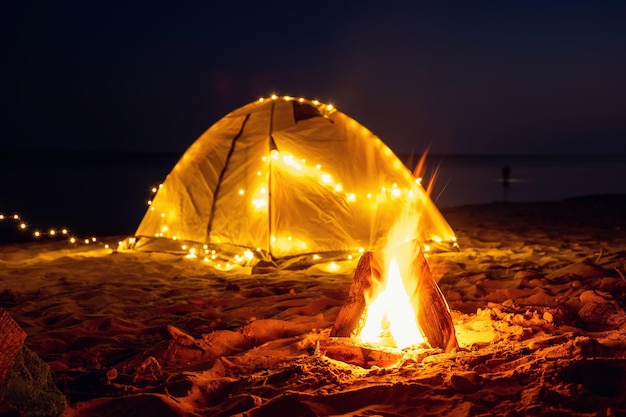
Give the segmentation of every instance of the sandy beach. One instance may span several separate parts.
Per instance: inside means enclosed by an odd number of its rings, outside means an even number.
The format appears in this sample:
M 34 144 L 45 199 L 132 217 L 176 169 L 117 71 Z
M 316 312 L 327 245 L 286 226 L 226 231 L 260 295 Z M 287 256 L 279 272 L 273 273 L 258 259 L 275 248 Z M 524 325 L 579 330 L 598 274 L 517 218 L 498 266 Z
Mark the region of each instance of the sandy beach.
M 222 273 L 198 260 L 165 253 L 120 252 L 97 245 L 72 245 L 63 239 L 1 245 L 0 250 L 0 304 L 27 333 L 25 344 L 52 368 L 55 383 L 67 400 L 64 417 L 103 416 L 412 416 L 626 416 L 626 195 L 580 197 L 558 202 L 524 203 L 497 203 L 449 208 L 441 210 L 457 234 L 460 251 L 431 254 L 427 261 L 450 307 L 459 347 L 450 353 L 435 353 L 420 359 L 405 357 L 393 366 L 357 366 L 329 357 L 321 347 L 349 293 L 355 262 L 332 274 L 316 267 L 307 270 L 251 274 L 249 267 Z M 123 236 L 102 236 L 100 240 L 115 245 Z

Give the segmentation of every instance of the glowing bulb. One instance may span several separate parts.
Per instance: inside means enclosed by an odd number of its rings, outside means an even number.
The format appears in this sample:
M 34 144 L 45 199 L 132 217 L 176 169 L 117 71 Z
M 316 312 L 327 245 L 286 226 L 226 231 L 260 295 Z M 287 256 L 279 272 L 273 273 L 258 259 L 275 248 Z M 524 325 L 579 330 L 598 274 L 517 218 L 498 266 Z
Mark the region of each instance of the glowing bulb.
M 349 193 L 346 195 L 347 201 L 352 202 L 356 201 L 356 195 L 353 193 Z
M 276 100 L 278 98 L 276 94 L 272 94 L 271 97 L 272 100 Z
M 267 157 L 265 156 L 263 156 L 262 159 L 262 161 L 266 162 L 267 161 Z
M 68 234 L 68 230 L 66 229 L 62 229 L 61 233 L 64 235 L 67 235 Z
M 84 242 L 85 244 L 89 244 L 90 243 L 89 239 L 85 239 Z
M 334 272 L 338 270 L 339 270 L 339 265 L 333 261 L 332 263 L 331 261 L 329 265 L 328 263 L 328 268 L 326 269 L 330 272 Z
M 56 233 L 57 232 L 53 229 L 52 228 L 49 232 L 49 235 L 54 236 Z
M 157 192 L 157 188 L 155 187 L 153 187 L 152 190 L 153 193 L 156 193 Z
M 21 223 L 20 226 L 21 229 L 26 229 L 26 225 L 25 223 Z
M 321 177 L 322 182 L 328 184 L 332 183 L 332 177 L 328 174 L 322 174 Z
M 368 193 L 367 196 L 368 199 L 372 198 L 372 194 L 370 193 Z
M 4 220 L 5 218 L 6 217 L 2 214 L 0 214 L 0 220 Z
M 327 111 L 331 111 L 333 109 L 333 105 L 332 104 L 328 104 L 326 107 Z
M 321 259 L 321 256 L 318 254 L 314 254 L 312 257 L 313 260 L 317 260 Z
M 252 205 L 257 209 L 261 209 L 267 206 L 267 199 L 263 198 L 259 198 L 257 199 L 253 199 L 252 201 Z
M 165 217 L 165 213 L 162 212 L 160 216 L 163 218 Z
M 292 99 L 292 97 L 288 96 L 284 96 L 284 100 L 287 101 L 293 100 Z
M 35 231 L 34 234 L 35 237 L 40 237 L 41 233 L 39 231 Z
M 343 191 L 343 186 L 340 184 L 336 184 L 334 188 L 336 192 L 340 192 Z
M 239 195 L 244 195 L 245 193 L 244 189 L 240 189 L 239 191 Z
M 361 246 L 358 250 L 359 253 L 364 253 L 365 249 L 362 247 Z
M 312 103 L 317 106 L 317 104 L 318 106 L 320 102 L 317 100 L 313 100 Z
M 304 101 L 304 98 L 299 98 L 298 102 L 299 101 L 301 103 L 305 102 Z
M 76 241 L 76 240 L 73 236 L 71 239 L 70 237 L 70 242 L 73 243 L 77 242 Z
M 320 170 L 321 169 L 321 165 L 320 164 L 316 164 L 316 169 Z
M 397 197 L 401 196 L 402 193 L 400 189 L 394 188 L 391 193 L 393 197 Z
M 257 171 L 257 176 L 261 176 L 262 174 L 262 172 L 261 171 Z
M 148 200 L 147 203 L 147 205 L 152 205 L 152 200 Z
M 262 98 L 261 96 L 259 99 L 259 102 L 263 102 L 264 100 L 263 96 Z

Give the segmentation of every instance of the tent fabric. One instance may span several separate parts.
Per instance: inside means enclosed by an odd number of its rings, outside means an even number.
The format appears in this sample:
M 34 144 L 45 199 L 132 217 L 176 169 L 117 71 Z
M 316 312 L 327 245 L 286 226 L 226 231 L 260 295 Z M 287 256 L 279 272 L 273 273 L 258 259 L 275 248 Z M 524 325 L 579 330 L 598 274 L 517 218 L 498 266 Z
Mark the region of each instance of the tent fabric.
M 331 106 L 314 101 L 275 96 L 253 102 L 229 113 L 203 133 L 185 152 L 159 188 L 135 233 L 133 249 L 177 251 L 193 249 L 193 253 L 205 257 L 231 257 L 240 263 L 257 259 L 281 260 L 301 256 L 319 257 L 331 253 L 358 253 L 382 246 L 387 232 L 407 200 L 423 212 L 419 234 L 422 241 L 454 241 L 454 233 L 425 191 L 409 170 L 380 139 L 359 123 Z

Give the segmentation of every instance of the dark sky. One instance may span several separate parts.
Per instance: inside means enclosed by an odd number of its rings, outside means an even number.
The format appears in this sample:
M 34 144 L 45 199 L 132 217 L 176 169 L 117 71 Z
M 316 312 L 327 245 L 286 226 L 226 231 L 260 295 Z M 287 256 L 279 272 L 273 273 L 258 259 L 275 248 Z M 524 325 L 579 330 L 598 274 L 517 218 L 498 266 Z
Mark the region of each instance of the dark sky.
M 274 93 L 315 98 L 331 103 L 373 131 L 398 153 L 430 149 L 434 153 L 459 153 L 626 154 L 626 1 L 473 1 L 450 7 L 437 2 L 398 6 L 392 1 L 345 3 L 323 2 L 199 2 L 200 6 L 185 2 L 14 2 L 0 6 L 3 60 L 0 64 L 2 80 L 0 149 L 22 150 L 184 151 L 204 130 L 228 112 L 262 96 Z

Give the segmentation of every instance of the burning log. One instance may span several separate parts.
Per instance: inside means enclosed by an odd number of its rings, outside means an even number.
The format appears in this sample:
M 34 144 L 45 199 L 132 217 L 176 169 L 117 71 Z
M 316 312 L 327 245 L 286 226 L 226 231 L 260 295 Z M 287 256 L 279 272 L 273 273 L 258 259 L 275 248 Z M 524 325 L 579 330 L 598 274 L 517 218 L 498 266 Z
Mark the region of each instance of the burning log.
M 401 254 L 410 253 L 413 257 L 408 268 L 403 269 L 404 273 L 401 277 L 403 286 L 413 308 L 414 319 L 427 343 L 432 348 L 438 348 L 447 353 L 458 346 L 453 325 L 448 306 L 443 295 L 433 278 L 425 258 L 418 244 L 410 242 L 399 246 L 392 251 Z M 364 318 L 367 314 L 368 304 L 375 297 L 377 292 L 389 277 L 390 266 L 383 264 L 381 253 L 366 252 L 360 259 L 355 272 L 347 301 L 341 309 L 330 333 L 330 337 L 340 337 L 353 338 L 361 333 L 364 325 Z

